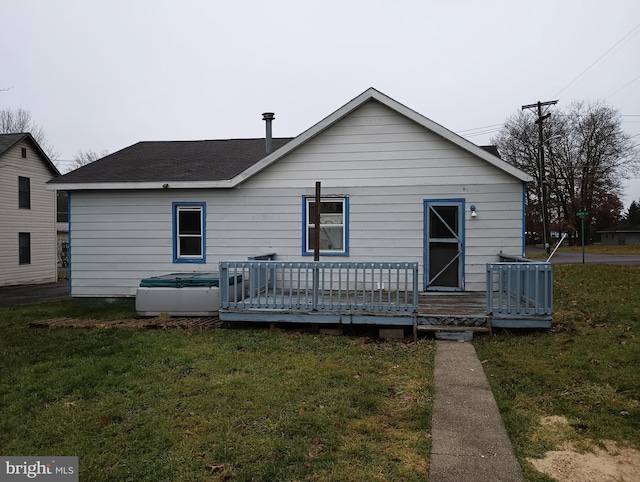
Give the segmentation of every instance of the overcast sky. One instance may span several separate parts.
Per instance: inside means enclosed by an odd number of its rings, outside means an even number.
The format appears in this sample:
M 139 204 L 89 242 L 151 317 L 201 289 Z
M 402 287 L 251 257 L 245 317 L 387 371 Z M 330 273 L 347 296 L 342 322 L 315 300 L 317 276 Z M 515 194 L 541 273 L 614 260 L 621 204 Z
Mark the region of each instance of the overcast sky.
M 25 108 L 44 130 L 62 160 L 70 160 L 78 150 L 116 151 L 142 140 L 177 140 L 264 137 L 263 111 L 275 111 L 274 136 L 296 136 L 371 86 L 477 144 L 488 144 L 506 118 L 526 104 L 558 99 L 560 108 L 575 100 L 603 100 L 621 112 L 625 131 L 632 136 L 640 133 L 640 0 L 435 1 L 431 0 L 216 1 L 120 0 L 5 0 L 1 6 L 0 83 L 0 108 Z M 640 178 L 625 183 L 624 207 L 640 196 Z

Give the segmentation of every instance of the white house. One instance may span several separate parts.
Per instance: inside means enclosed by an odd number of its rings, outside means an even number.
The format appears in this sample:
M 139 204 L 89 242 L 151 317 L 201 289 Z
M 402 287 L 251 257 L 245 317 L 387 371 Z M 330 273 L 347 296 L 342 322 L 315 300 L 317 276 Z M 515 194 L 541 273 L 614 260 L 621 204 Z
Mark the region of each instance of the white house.
M 0 134 L 0 211 L 0 286 L 53 282 L 57 280 L 56 225 L 56 210 L 55 192 L 48 189 L 46 183 L 53 177 L 58 176 L 59 172 L 29 132 L 15 134 Z
M 48 188 L 70 191 L 70 262 L 71 294 L 76 297 L 133 297 L 142 278 L 183 271 L 216 272 L 220 261 L 240 259 L 273 252 L 278 260 L 309 260 L 313 252 L 313 202 L 316 180 L 322 183 L 321 255 L 323 260 L 420 262 L 421 290 L 484 291 L 487 263 L 497 261 L 499 253 L 522 256 L 524 248 L 524 192 L 529 176 L 481 148 L 374 89 L 370 88 L 295 138 L 271 138 L 268 114 L 266 139 L 245 139 L 175 142 L 140 142 L 51 181 Z

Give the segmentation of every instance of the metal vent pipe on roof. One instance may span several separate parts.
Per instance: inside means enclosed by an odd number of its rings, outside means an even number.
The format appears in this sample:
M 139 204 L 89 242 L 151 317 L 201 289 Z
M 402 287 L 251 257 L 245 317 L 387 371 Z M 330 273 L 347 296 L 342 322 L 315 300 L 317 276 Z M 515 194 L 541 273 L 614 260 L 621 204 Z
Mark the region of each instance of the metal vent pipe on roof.
M 266 153 L 268 154 L 272 152 L 272 122 L 275 117 L 273 112 L 267 112 L 262 114 L 263 119 L 266 123 L 266 134 L 265 143 Z

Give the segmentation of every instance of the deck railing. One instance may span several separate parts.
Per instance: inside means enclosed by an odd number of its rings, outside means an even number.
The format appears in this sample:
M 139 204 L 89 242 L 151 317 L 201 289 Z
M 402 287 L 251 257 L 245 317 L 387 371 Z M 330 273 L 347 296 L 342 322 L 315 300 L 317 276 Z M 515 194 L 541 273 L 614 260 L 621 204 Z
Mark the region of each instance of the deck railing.
M 343 312 L 347 311 L 376 312 L 418 312 L 418 263 L 368 262 L 291 262 L 252 260 L 221 262 L 219 266 L 220 278 L 220 305 L 222 310 L 302 310 Z M 241 283 L 229 283 L 230 279 L 244 280 Z
M 553 280 L 551 264 L 542 262 L 501 262 L 487 264 L 486 286 L 487 308 L 487 313 L 495 315 L 551 315 L 553 311 Z

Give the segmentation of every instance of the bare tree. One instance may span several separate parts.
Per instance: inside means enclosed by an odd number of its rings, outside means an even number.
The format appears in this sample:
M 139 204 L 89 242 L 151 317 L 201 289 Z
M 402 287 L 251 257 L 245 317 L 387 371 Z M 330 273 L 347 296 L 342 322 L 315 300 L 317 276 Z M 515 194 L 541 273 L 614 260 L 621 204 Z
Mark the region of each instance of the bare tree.
M 573 102 L 565 111 L 553 112 L 551 117 L 544 122 L 544 146 L 546 163 L 544 177 L 540 180 L 538 126 L 534 124 L 536 117 L 528 112 L 520 112 L 508 119 L 503 130 L 493 141 L 498 147 L 503 159 L 530 174 L 535 180 L 527 188 L 527 231 L 541 232 L 541 197 L 542 189 L 547 195 L 551 231 L 575 233 L 580 223 L 575 213 L 582 211 L 590 212 L 586 226 L 587 230 L 585 237 L 589 240 L 589 229 L 603 229 L 621 219 L 623 206 L 620 200 L 623 181 L 640 168 L 640 152 L 633 145 L 629 136 L 622 129 L 619 113 L 614 109 L 602 103 Z
M 110 151 L 106 150 L 101 150 L 100 152 L 96 152 L 91 150 L 83 151 L 79 150 L 74 156 L 72 163 L 72 168 L 75 169 L 91 163 L 108 155 Z
M 6 109 L 0 110 L 0 133 L 30 133 L 53 163 L 58 160 L 59 154 L 48 140 L 42 128 L 33 121 L 29 112 L 23 109 L 19 108 L 15 110 L 11 109 Z

